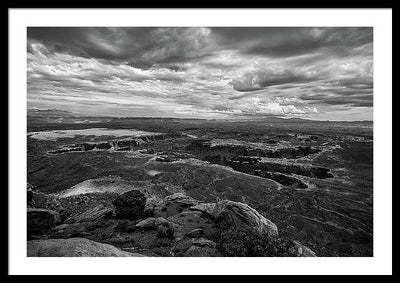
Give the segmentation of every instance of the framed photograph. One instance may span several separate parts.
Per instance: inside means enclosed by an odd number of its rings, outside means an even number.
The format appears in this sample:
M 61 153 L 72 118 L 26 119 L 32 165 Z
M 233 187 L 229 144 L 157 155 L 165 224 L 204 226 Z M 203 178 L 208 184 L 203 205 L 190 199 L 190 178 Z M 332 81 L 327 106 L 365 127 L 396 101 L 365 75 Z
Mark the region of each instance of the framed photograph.
M 9 9 L 9 117 L 10 121 L 9 152 L 9 273 L 14 274 L 114 274 L 156 275 L 187 274 L 201 275 L 278 274 L 392 274 L 391 110 L 392 106 L 392 9 Z

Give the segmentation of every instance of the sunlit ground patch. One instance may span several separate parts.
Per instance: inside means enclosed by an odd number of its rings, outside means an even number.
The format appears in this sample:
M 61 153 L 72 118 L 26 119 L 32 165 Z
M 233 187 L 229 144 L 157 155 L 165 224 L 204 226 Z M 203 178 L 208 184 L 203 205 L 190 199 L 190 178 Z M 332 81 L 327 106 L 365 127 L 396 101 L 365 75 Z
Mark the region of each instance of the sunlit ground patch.
M 118 129 L 96 128 L 88 128 L 90 129 L 72 130 L 57 130 L 49 131 L 31 132 L 27 133 L 28 137 L 40 140 L 56 140 L 60 138 L 73 138 L 76 136 L 103 136 L 126 137 L 138 137 L 152 135 L 156 135 L 160 133 L 149 132 L 130 129 Z
M 76 195 L 92 193 L 107 193 L 107 192 L 120 194 L 134 189 L 135 188 L 132 184 L 118 176 L 106 176 L 108 177 L 103 177 L 95 179 L 89 179 L 77 184 L 70 188 L 58 194 L 58 196 L 62 198 L 64 197 L 68 197 Z

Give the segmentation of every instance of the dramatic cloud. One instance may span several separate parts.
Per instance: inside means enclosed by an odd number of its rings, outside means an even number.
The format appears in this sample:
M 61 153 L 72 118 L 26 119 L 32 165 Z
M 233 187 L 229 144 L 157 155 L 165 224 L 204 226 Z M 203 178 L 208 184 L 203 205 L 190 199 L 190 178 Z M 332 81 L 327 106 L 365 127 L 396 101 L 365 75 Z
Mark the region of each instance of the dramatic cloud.
M 354 120 L 372 119 L 373 93 L 373 69 L 372 28 L 210 28 L 206 27 L 176 28 L 146 28 L 37 27 L 28 29 L 27 61 L 28 91 L 28 107 L 53 108 L 94 115 L 188 117 L 215 118 L 235 118 L 271 115 L 317 119 Z

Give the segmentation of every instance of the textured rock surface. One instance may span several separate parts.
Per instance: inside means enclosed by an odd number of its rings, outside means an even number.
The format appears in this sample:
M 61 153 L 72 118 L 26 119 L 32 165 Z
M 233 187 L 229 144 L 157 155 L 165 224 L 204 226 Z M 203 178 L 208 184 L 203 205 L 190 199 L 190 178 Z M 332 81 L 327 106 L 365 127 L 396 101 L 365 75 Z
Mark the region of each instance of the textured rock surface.
M 27 211 L 27 231 L 28 235 L 39 235 L 43 234 L 47 232 L 56 226 L 61 220 L 60 216 L 57 212 L 49 210 L 44 209 L 28 208 Z
M 42 240 L 29 242 L 29 256 L 132 256 L 131 252 L 152 256 L 204 257 L 225 256 L 313 256 L 313 252 L 298 242 L 286 241 L 279 242 L 278 230 L 274 224 L 248 205 L 243 203 L 225 200 L 206 203 L 198 200 L 183 193 L 175 193 L 155 201 L 151 212 L 144 213 L 146 197 L 142 192 L 134 190 L 120 195 L 109 194 L 89 194 L 60 198 L 64 210 L 68 211 L 72 215 L 61 224 L 55 227 L 53 223 L 49 231 L 43 232 Z M 53 195 L 51 203 L 58 200 Z M 262 251 L 254 251 L 254 247 Z M 227 250 L 235 252 L 227 254 Z
M 113 208 L 110 207 L 103 204 L 101 204 L 88 210 L 84 212 L 73 216 L 69 218 L 65 221 L 66 223 L 81 222 L 94 222 L 102 220 L 109 216 L 113 214 Z
M 201 203 L 199 204 L 191 207 L 192 211 L 193 210 L 201 211 L 213 216 L 214 216 L 214 210 L 216 206 L 216 203 Z
M 44 193 L 33 190 L 32 193 L 32 198 L 31 207 L 35 208 L 39 208 L 51 210 L 61 213 L 64 209 L 63 205 L 61 203 L 58 198 L 52 195 L 48 194 L 44 194 Z
M 206 203 L 198 205 L 191 207 L 191 209 L 196 210 L 202 211 L 208 214 L 217 219 L 220 219 L 225 221 L 231 225 L 239 228 L 243 226 L 254 230 L 261 234 L 265 234 L 271 236 L 278 235 L 278 231 L 277 227 L 274 223 L 267 219 L 247 204 L 225 200 L 214 203 Z
M 299 242 L 297 241 L 293 241 L 294 247 L 297 254 L 297 256 L 302 257 L 316 257 L 316 254 L 309 248 L 305 246 Z
M 257 231 L 258 233 L 267 235 L 272 236 L 278 235 L 278 231 L 277 227 L 274 223 L 267 219 L 255 210 L 248 205 L 243 203 L 235 202 L 225 200 L 217 203 L 215 211 L 219 217 L 223 217 L 225 221 L 230 223 L 235 226 L 239 226 L 243 225 Z
M 140 254 L 125 252 L 111 245 L 96 242 L 83 238 L 71 238 L 69 239 L 58 239 L 38 240 L 28 241 L 27 257 L 32 257 L 125 257 L 144 256 Z
M 191 231 L 198 229 L 202 229 L 205 235 L 210 238 L 215 234 L 217 230 L 215 222 L 207 217 L 203 217 L 202 213 L 198 211 L 183 211 L 167 218 L 173 225 L 175 232 L 175 236 L 177 240 L 181 239 L 188 235 Z
M 195 205 L 199 203 L 199 201 L 183 193 L 176 193 L 166 197 L 164 200 L 166 203 L 175 202 L 173 203 L 178 203 L 186 205 L 191 205 L 189 206 Z
M 154 218 L 155 217 L 150 217 L 141 221 L 135 225 L 136 228 L 149 229 L 154 229 L 158 227 L 159 226 L 163 226 L 167 227 L 171 226 L 171 223 L 167 220 L 162 217 Z
M 185 235 L 185 238 L 199 238 L 204 235 L 204 229 L 202 228 L 196 228 L 198 229 L 194 229 L 189 232 Z

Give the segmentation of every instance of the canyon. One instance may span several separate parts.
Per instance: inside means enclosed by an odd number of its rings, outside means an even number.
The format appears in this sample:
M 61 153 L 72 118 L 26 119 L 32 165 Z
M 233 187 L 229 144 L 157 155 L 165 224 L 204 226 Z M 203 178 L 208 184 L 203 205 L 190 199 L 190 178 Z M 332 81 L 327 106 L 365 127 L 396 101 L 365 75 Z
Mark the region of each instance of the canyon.
M 372 140 L 370 128 L 329 123 L 304 123 L 289 121 L 280 121 L 273 123 L 220 121 L 188 119 L 119 119 L 94 123 L 47 123 L 28 120 L 28 182 L 33 185 L 37 202 L 31 208 L 52 210 L 60 214 L 61 222 L 41 235 L 33 235 L 31 241 L 81 238 L 116 247 L 122 251 L 151 256 L 230 256 L 229 250 L 235 250 L 235 257 L 242 254 L 236 247 L 228 247 L 234 231 L 264 247 L 271 245 L 276 248 L 276 253 L 260 256 L 300 256 L 295 252 L 299 247 L 309 255 L 324 256 L 370 256 L 372 252 Z M 279 235 L 268 242 L 249 232 L 247 228 L 240 232 L 232 224 L 219 222 L 200 215 L 198 210 L 172 202 L 177 214 L 172 215 L 160 208 L 166 198 L 177 194 L 191 199 L 206 210 L 225 200 L 248 206 L 277 227 Z M 115 197 L 136 189 L 146 197 L 146 214 L 139 219 L 127 221 L 115 218 L 116 208 L 112 203 Z M 173 236 L 160 239 L 155 234 L 170 233 L 161 227 L 148 230 L 140 228 L 117 228 L 121 225 L 133 227 L 143 221 L 139 226 L 153 225 L 160 217 L 181 225 L 174 227 Z M 68 242 L 52 241 L 42 245 L 69 246 Z M 103 249 L 93 244 L 86 244 L 97 252 Z M 85 241 L 77 240 L 70 245 L 79 245 Z M 183 237 L 187 233 L 200 238 Z M 85 217 L 92 219 L 82 224 Z M 35 242 L 35 254 L 39 243 Z M 183 251 L 176 247 L 184 245 Z

